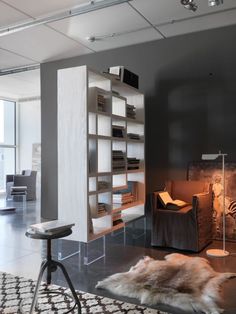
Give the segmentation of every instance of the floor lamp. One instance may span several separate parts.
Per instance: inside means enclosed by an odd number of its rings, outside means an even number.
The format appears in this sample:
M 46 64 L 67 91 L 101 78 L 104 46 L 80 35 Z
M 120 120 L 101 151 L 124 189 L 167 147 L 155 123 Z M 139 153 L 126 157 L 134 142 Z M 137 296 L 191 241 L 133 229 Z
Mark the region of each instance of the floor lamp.
M 229 255 L 229 252 L 225 250 L 225 156 L 227 156 L 227 154 L 223 154 L 220 150 L 218 154 L 202 154 L 202 160 L 214 160 L 221 156 L 222 160 L 222 170 L 223 188 L 223 249 L 210 249 L 206 251 L 206 253 L 208 256 L 215 257 L 224 257 Z

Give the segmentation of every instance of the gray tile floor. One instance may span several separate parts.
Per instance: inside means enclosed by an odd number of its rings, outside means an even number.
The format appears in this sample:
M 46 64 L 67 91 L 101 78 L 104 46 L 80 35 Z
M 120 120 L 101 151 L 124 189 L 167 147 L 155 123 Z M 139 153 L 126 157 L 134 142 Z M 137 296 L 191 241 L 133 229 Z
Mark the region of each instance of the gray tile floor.
M 133 236 L 133 228 L 128 228 L 126 235 L 126 240 L 124 245 L 124 233 L 106 236 L 106 257 L 86 267 L 83 262 L 83 243 L 81 246 L 81 253 L 73 256 L 63 261 L 76 289 L 115 298 L 129 302 L 138 303 L 136 300 L 115 296 L 103 290 L 96 290 L 95 286 L 98 281 L 111 274 L 118 272 L 126 271 L 144 255 L 148 255 L 152 257 L 162 259 L 165 255 L 174 250 L 162 250 L 150 247 L 150 235 L 148 231 L 146 235 L 135 240 Z M 24 210 L 21 202 L 7 203 L 16 207 L 16 212 L 0 212 L 0 270 L 28 278 L 36 279 L 38 274 L 40 264 L 45 255 L 45 244 L 43 241 L 30 239 L 25 236 L 25 232 L 29 225 L 40 221 L 40 206 L 39 202 L 27 202 L 27 206 Z M 222 307 L 226 309 L 225 314 L 236 314 L 236 278 L 225 284 L 223 288 L 223 302 Z M 227 271 L 236 272 L 236 255 L 231 255 L 226 258 L 211 258 L 211 264 L 217 270 L 222 272 Z M 67 255 L 78 250 L 79 246 L 77 242 L 62 240 L 53 240 L 53 254 L 56 259 L 58 256 L 58 252 Z M 62 275 L 58 272 L 53 274 L 53 282 L 60 285 L 65 286 L 66 284 Z M 165 310 L 171 313 L 177 314 L 184 313 L 171 307 L 159 305 L 158 309 Z M 236 243 L 227 243 L 227 249 L 231 252 L 236 252 Z M 221 242 L 214 241 L 211 247 L 221 247 Z M 5 206 L 5 201 L 3 197 L 0 201 L 0 207 Z M 99 250 L 102 246 L 98 241 L 95 245 Z M 205 250 L 199 255 L 206 257 Z

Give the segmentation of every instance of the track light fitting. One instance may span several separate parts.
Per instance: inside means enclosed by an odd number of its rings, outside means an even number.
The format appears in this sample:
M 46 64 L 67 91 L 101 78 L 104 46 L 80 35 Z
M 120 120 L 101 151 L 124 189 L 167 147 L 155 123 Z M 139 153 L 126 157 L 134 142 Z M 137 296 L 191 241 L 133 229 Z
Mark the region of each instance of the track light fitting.
M 208 6 L 210 7 L 217 6 L 223 4 L 223 0 L 208 0 Z
M 195 12 L 196 11 L 198 7 L 196 3 L 195 4 L 194 0 L 181 0 L 181 4 L 187 9 Z
M 180 0 L 181 4 L 187 9 L 195 12 L 197 10 L 198 6 L 195 2 L 195 0 Z M 217 6 L 223 4 L 224 1 L 222 0 L 207 0 L 208 2 L 208 6 L 211 7 Z

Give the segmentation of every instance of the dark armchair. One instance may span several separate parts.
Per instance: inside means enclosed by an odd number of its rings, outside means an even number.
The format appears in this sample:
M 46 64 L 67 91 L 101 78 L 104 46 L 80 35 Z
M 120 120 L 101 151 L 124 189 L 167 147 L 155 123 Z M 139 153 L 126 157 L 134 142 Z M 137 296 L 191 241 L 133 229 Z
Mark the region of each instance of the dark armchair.
M 211 242 L 212 236 L 212 186 L 208 183 L 200 181 L 167 181 L 165 189 L 171 195 L 172 199 L 180 199 L 190 204 L 178 210 L 170 210 L 162 207 L 157 194 L 160 192 L 154 192 L 152 202 L 152 245 L 155 246 L 170 247 L 183 250 L 188 250 L 198 252 Z
M 22 170 L 22 174 L 18 175 L 19 174 L 13 175 L 6 175 L 6 199 L 10 198 L 11 193 L 11 189 L 12 187 L 25 186 L 27 187 L 27 194 L 26 199 L 27 201 L 32 200 L 36 200 L 36 181 L 37 171 L 26 170 Z

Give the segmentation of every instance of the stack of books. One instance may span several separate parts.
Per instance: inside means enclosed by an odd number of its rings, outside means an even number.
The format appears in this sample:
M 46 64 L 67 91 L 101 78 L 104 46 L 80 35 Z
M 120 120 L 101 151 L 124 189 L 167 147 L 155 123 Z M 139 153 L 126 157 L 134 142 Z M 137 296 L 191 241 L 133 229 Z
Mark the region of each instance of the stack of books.
M 118 225 L 118 224 L 123 222 L 121 214 L 121 211 L 118 212 L 114 214 L 113 214 L 112 218 L 113 220 L 113 226 Z
M 134 201 L 134 198 L 132 194 L 130 193 L 132 192 L 125 192 L 127 193 L 120 192 L 116 192 L 118 193 L 113 193 L 113 204 L 119 204 L 124 205 L 130 203 Z
M 140 140 L 140 135 L 135 133 L 127 133 L 127 136 L 129 139 Z
M 139 167 L 140 159 L 134 158 L 132 158 L 128 157 L 127 160 L 127 168 L 128 170 L 132 170 L 139 169 Z
M 112 128 L 112 136 L 115 137 L 124 138 L 125 134 L 125 128 L 123 126 L 113 125 Z
M 110 182 L 104 181 L 98 181 L 98 188 L 99 192 L 101 190 L 109 189 L 110 187 Z
M 106 213 L 106 207 L 105 203 L 98 203 L 98 215 L 102 215 Z
M 112 153 L 112 165 L 113 171 L 124 171 L 126 168 L 126 162 L 125 153 L 123 151 L 119 150 L 113 150 Z
M 136 117 L 136 107 L 132 105 L 127 104 L 126 107 L 126 114 L 127 118 L 135 119 Z
M 56 220 L 52 220 L 54 221 L 51 221 L 30 225 L 30 228 L 33 232 L 42 234 L 53 235 L 59 233 L 57 232 L 62 232 L 70 228 L 75 225 L 74 223 L 70 223 L 62 221 Z
M 99 94 L 97 96 L 97 100 L 98 110 L 104 112 L 106 111 L 105 108 L 106 101 L 104 96 Z

